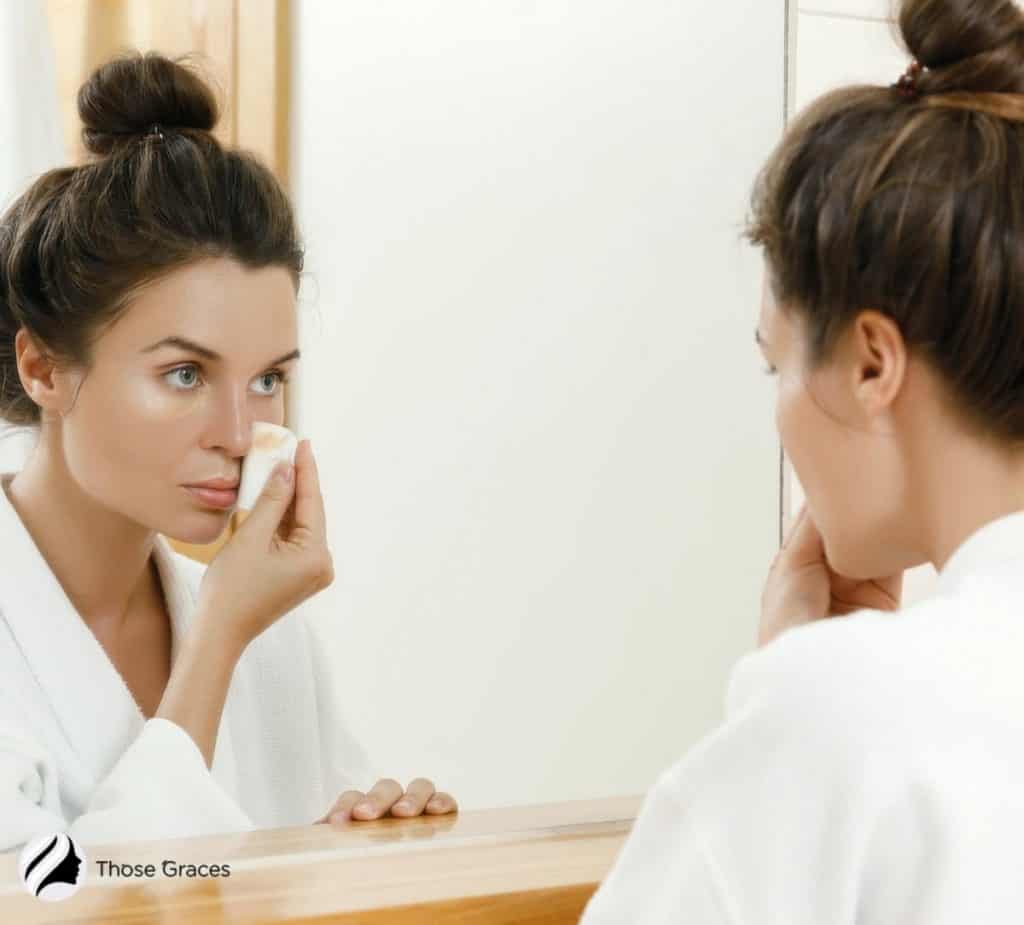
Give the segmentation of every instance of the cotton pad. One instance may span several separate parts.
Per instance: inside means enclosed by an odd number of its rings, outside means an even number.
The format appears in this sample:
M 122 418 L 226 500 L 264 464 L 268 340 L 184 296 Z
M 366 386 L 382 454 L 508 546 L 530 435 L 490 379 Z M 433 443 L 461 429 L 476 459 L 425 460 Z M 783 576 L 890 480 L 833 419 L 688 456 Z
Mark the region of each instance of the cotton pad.
M 252 444 L 250 452 L 245 456 L 242 466 L 236 508 L 243 510 L 251 510 L 278 462 L 285 461 L 293 465 L 298 441 L 296 435 L 286 427 L 264 422 L 254 422 L 252 429 Z

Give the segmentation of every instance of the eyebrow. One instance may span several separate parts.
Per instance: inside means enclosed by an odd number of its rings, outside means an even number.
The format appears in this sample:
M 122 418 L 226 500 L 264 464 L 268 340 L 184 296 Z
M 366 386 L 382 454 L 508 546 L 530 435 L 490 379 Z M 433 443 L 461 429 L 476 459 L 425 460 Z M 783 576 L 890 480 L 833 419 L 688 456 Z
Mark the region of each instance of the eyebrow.
M 166 346 L 176 347 L 186 351 L 192 352 L 212 361 L 222 361 L 221 355 L 214 351 L 189 339 L 177 336 L 169 336 L 143 349 L 140 353 L 148 353 Z M 290 360 L 300 358 L 300 349 L 296 349 L 270 362 L 268 366 L 282 364 Z

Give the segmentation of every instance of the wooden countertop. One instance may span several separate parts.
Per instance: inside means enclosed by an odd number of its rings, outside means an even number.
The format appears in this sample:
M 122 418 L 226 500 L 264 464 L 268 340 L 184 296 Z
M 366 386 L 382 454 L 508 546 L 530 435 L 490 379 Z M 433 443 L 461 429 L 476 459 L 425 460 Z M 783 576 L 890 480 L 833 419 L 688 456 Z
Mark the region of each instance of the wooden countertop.
M 47 922 L 135 925 L 148 922 L 247 925 L 270 922 L 408 925 L 412 923 L 574 923 L 615 858 L 639 811 L 642 796 L 463 812 L 449 817 L 394 818 L 336 826 L 323 824 L 176 840 L 81 846 L 88 859 L 87 880 L 74 896 L 59 902 L 44 902 L 26 892 L 17 873 L 18 851 L 0 855 L 0 921 L 30 925 Z M 163 861 L 185 864 L 230 865 L 229 877 L 169 877 L 162 874 Z M 134 865 L 154 864 L 155 878 L 99 876 L 99 859 Z

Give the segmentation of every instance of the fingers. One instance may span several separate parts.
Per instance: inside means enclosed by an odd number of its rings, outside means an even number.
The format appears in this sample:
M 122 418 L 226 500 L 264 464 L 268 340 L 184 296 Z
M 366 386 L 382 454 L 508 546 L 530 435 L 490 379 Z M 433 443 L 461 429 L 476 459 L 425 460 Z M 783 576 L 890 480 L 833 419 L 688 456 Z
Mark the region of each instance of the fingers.
M 379 818 L 389 811 L 394 804 L 403 794 L 403 790 L 400 784 L 392 779 L 382 779 L 375 784 L 362 800 L 356 803 L 352 810 L 352 818 L 363 820 L 375 819 Z
M 780 553 L 793 568 L 809 565 L 817 565 L 826 561 L 823 539 L 805 501 L 796 519 L 791 525 Z
M 272 471 L 252 509 L 245 518 L 240 531 L 244 529 L 248 533 L 261 530 L 267 537 L 277 531 L 293 498 L 294 477 L 289 481 L 281 480 L 276 471 Z
M 902 589 L 904 572 L 901 571 L 895 575 L 880 579 L 875 582 L 883 593 L 889 597 L 892 609 L 898 609 L 902 598 Z
M 781 546 L 781 548 L 786 548 L 796 532 L 799 525 L 807 510 L 807 505 L 805 501 L 797 515 L 791 520 L 786 530 Z
M 326 815 L 326 820 L 330 823 L 338 823 L 348 821 L 351 817 L 351 811 L 353 806 L 365 797 L 365 794 L 361 791 L 350 790 L 343 793 L 329 811 Z
M 898 610 L 900 606 L 902 578 L 902 573 L 899 577 L 877 580 L 870 580 L 864 583 L 862 596 L 864 601 L 860 606 L 881 610 L 893 611 Z
M 416 778 L 404 793 L 400 784 L 392 779 L 381 779 L 368 793 L 352 790 L 343 793 L 325 816 L 317 822 L 338 823 L 379 819 L 390 812 L 394 816 L 401 818 L 419 816 L 425 813 L 429 815 L 442 815 L 458 812 L 457 803 L 449 793 L 435 791 L 434 783 L 424 778 Z
M 445 792 L 436 792 L 427 803 L 425 809 L 425 813 L 433 815 L 440 815 L 457 812 L 457 803 L 451 795 Z
M 802 522 L 807 510 L 806 500 L 799 512 L 789 522 L 784 531 L 780 545 L 773 557 L 769 570 L 769 574 L 774 573 L 777 568 L 792 555 L 788 549 Z
M 316 462 L 308 439 L 303 439 L 297 444 L 295 456 L 295 481 L 294 526 L 308 530 L 316 537 L 324 537 L 326 530 L 326 520 Z
M 423 778 L 417 778 L 410 783 L 405 793 L 391 808 L 391 815 L 403 817 L 418 816 L 422 814 L 426 805 L 435 796 L 435 789 L 432 782 Z

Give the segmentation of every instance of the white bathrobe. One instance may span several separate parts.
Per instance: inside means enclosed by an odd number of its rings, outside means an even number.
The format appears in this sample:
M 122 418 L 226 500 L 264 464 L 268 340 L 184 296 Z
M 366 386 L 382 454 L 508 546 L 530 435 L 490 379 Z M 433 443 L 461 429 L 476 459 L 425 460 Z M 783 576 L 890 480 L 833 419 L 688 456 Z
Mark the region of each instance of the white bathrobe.
M 0 488 L 0 852 L 15 850 L 37 835 L 61 830 L 84 843 L 166 838 L 314 823 L 345 788 L 366 789 L 376 777 L 362 749 L 346 729 L 328 662 L 302 612 L 287 613 L 248 645 L 235 669 L 223 711 L 211 770 L 191 737 L 178 725 L 162 718 L 146 719 L 104 649 L 77 613 L 4 492 Z M 161 535 L 156 536 L 155 557 L 172 623 L 172 660 L 176 657 L 195 610 L 197 591 L 206 566 L 175 551 Z
M 1005 925 L 1024 923 L 1024 867 L 1020 847 L 1024 826 L 1024 510 L 989 522 L 964 541 L 939 575 L 934 594 L 896 613 L 867 610 L 794 628 L 737 661 L 727 685 L 724 721 L 657 780 L 621 853 L 584 914 L 582 925 L 686 923 L 705 925 Z

